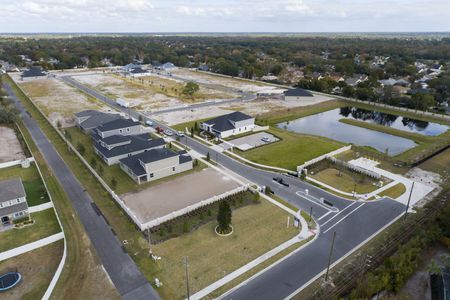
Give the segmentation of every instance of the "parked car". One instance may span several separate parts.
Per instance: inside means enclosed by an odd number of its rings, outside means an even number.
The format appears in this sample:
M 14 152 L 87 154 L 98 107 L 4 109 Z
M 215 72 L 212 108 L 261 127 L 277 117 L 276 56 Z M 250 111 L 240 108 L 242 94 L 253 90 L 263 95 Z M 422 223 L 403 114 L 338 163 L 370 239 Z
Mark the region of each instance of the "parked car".
M 289 184 L 282 179 L 284 178 L 278 177 L 274 177 L 273 180 L 278 183 L 284 186 L 289 187 Z
M 145 123 L 147 124 L 145 125 L 152 126 L 153 126 L 153 122 L 151 120 L 147 120 Z
M 261 138 L 261 140 L 262 141 L 266 143 L 270 142 L 270 138 L 268 137 L 265 137 Z
M 172 136 L 173 134 L 174 133 L 170 130 L 166 129 L 164 132 L 164 134 L 168 136 Z
M 185 135 L 182 131 L 178 131 L 176 132 L 177 136 L 182 137 Z

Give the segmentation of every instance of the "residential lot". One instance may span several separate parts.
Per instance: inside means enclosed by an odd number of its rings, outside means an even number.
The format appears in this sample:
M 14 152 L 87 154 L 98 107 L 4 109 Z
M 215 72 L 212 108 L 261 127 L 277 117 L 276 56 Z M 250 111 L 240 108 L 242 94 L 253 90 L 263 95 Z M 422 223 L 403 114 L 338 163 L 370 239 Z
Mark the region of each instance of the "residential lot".
M 20 143 L 13 129 L 5 126 L 0 126 L 0 163 L 16 160 L 24 159 L 25 155 L 23 151 Z
M 238 187 L 239 185 L 230 178 L 211 168 L 207 168 L 200 171 L 175 178 L 175 179 L 159 184 L 135 193 L 129 193 L 122 195 L 122 199 L 125 203 L 136 215 L 141 222 L 144 223 L 166 215 L 212 197 L 226 192 Z
M 68 85 L 56 78 L 51 78 L 39 79 L 28 81 L 21 81 L 17 74 L 10 74 L 15 81 L 31 99 L 46 115 L 55 126 L 59 120 L 63 127 L 74 126 L 73 113 L 86 109 L 94 109 L 104 111 L 110 110 L 107 106 L 93 98 Z
M 22 281 L 17 287 L 5 292 L 1 292 L 1 299 L 4 300 L 27 299 L 41 299 L 45 292 L 60 262 L 63 251 L 63 241 L 59 241 L 48 245 L 4 261 L 0 262 L 0 275 L 10 271 L 18 271 L 22 276 Z
M 223 144 L 219 145 L 225 148 L 232 145 L 227 144 L 229 143 L 232 144 L 240 150 L 243 151 L 249 150 L 258 147 L 270 144 L 279 141 L 277 137 L 267 132 L 259 132 L 254 134 L 249 135 L 239 138 L 230 140 L 225 143 L 221 143 Z

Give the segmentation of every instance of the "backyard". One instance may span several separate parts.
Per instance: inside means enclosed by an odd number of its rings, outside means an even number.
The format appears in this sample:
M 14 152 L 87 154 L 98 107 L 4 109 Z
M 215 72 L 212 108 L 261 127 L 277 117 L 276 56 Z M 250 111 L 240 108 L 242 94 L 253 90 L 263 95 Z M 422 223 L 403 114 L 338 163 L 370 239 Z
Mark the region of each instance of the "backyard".
M 259 203 L 234 210 L 232 218 L 232 224 L 235 232 L 229 237 L 219 237 L 214 232 L 217 221 L 211 221 L 192 232 L 151 247 L 154 254 L 163 257 L 160 261 L 154 263 L 150 272 L 152 276 L 160 279 L 165 285 L 159 290 L 164 299 L 182 299 L 186 298 L 185 275 L 183 263 L 183 257 L 189 257 L 189 270 L 191 293 L 195 293 L 234 270 L 256 258 L 285 241 L 293 237 L 298 233 L 298 229 L 293 227 L 286 228 L 286 224 L 288 213 L 274 206 L 263 198 Z

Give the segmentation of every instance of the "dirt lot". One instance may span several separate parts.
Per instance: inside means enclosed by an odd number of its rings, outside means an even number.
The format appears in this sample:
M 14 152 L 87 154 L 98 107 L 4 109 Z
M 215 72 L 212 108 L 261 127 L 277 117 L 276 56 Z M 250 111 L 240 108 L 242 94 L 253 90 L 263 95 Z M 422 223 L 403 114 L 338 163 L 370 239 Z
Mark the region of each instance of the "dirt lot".
M 17 269 L 17 271 L 21 273 L 22 277 L 21 283 L 16 287 L 7 292 L 1 293 L 1 300 L 18 299 L 40 299 L 48 286 L 59 263 L 63 252 L 63 242 L 59 241 L 35 250 L 7 260 L 0 263 L 0 274 Z
M 257 99 L 247 102 L 238 102 L 223 104 L 218 103 L 217 105 L 197 108 L 193 109 L 160 114 L 154 115 L 155 118 L 169 125 L 173 125 L 192 121 L 202 119 L 210 118 L 230 113 L 230 111 L 241 111 L 250 115 L 255 116 L 272 111 L 316 104 L 330 100 L 332 98 L 326 96 L 316 95 L 312 97 L 304 97 L 304 99 L 297 101 L 291 101 L 293 100 L 286 101 L 282 99 L 282 96 L 277 95 L 273 96 L 259 97 Z
M 165 182 L 136 193 L 128 193 L 123 195 L 122 198 L 125 203 L 137 216 L 140 221 L 144 223 L 166 215 L 170 213 L 207 199 L 215 195 L 219 195 L 235 188 L 239 186 L 236 182 L 217 171 L 210 168 L 207 168 L 200 171 L 176 178 L 173 180 Z
M 55 125 L 59 119 L 63 127 L 74 126 L 73 114 L 76 112 L 87 109 L 94 109 L 104 111 L 109 111 L 108 107 L 95 99 L 87 95 L 55 78 L 38 79 L 29 81 L 22 81 L 14 75 L 13 78 L 16 82 L 24 91 L 39 107 L 49 118 Z
M 119 75 L 109 74 L 103 74 L 93 74 L 78 76 L 74 77 L 79 81 L 95 89 L 114 99 L 121 98 L 127 100 L 136 108 L 143 111 L 154 111 L 164 108 L 184 106 L 189 103 L 235 98 L 236 95 L 213 90 L 202 87 L 193 97 L 189 97 L 181 93 L 185 83 L 174 79 L 170 79 L 154 74 L 136 79 L 124 78 Z
M 23 159 L 25 158 L 25 156 L 19 141 L 13 129 L 6 127 L 0 126 L 0 145 L 2 145 L 0 148 L 0 163 L 16 160 Z
M 273 135 L 269 133 L 265 132 L 261 132 L 235 139 L 227 141 L 236 146 L 239 150 L 244 151 L 271 143 L 279 141 L 279 139 Z M 221 144 L 222 147 L 226 145 Z M 261 140 L 264 138 L 266 141 Z

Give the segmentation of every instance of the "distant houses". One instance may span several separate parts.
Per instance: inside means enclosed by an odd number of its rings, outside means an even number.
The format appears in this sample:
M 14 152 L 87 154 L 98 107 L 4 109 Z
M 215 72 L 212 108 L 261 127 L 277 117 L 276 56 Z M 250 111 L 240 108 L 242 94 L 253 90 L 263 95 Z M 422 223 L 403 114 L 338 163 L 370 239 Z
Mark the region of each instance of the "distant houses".
M 290 89 L 284 92 L 283 95 L 284 100 L 289 101 L 300 100 L 305 97 L 312 97 L 313 95 L 312 93 L 304 89 L 300 88 L 296 88 L 294 89 Z
M 28 207 L 26 199 L 26 195 L 24 187 L 20 178 L 13 179 L 0 181 L 0 214 L 1 226 L 6 226 L 11 225 L 14 221 L 28 216 Z
M 200 124 L 200 128 L 205 131 L 210 133 L 220 138 L 225 138 L 234 135 L 252 131 L 255 126 L 255 118 L 245 114 L 241 112 L 234 112 L 229 114 L 221 116 L 205 121 Z
M 158 69 L 167 71 L 168 70 L 172 70 L 177 68 L 174 64 L 170 62 L 167 62 L 163 64 L 156 68 Z
M 45 78 L 47 75 L 46 71 L 43 70 L 42 67 L 36 66 L 32 66 L 27 70 L 23 71 L 21 75 L 21 78 L 23 81 L 37 79 L 41 78 Z
M 368 80 L 368 76 L 364 74 L 355 74 L 354 76 L 346 78 L 345 81 L 346 84 L 353 87 L 357 86 L 360 83 L 364 82 Z

